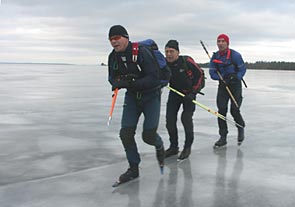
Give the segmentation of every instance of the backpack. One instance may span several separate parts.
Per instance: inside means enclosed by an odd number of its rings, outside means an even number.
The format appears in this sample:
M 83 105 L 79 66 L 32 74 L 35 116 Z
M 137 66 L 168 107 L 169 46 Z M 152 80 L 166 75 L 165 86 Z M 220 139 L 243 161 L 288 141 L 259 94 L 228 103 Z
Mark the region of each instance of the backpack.
M 168 85 L 171 75 L 171 71 L 168 65 L 164 56 L 159 50 L 157 45 L 155 41 L 151 39 L 147 39 L 142 41 L 132 43 L 132 58 L 133 62 L 137 64 L 140 71 L 141 71 L 140 67 L 138 64 L 137 60 L 139 48 L 140 46 L 144 46 L 150 49 L 151 50 L 153 55 L 157 61 L 159 68 L 159 78 L 161 87 Z
M 198 93 L 199 93 L 203 95 L 205 94 L 200 91 L 205 87 L 205 79 L 206 79 L 204 70 L 197 64 L 195 64 L 200 71 L 201 73 L 201 83 Z M 186 60 L 187 56 L 182 56 L 185 70 L 189 70 L 189 68 L 187 64 L 187 61 Z

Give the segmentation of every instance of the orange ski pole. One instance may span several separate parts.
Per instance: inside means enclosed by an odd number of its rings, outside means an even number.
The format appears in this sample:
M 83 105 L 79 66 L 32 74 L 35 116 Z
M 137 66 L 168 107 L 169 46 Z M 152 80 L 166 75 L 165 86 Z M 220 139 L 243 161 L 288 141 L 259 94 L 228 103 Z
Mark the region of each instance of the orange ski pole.
M 114 91 L 113 95 L 112 96 L 112 102 L 111 107 L 109 112 L 109 116 L 108 123 L 107 123 L 109 127 L 112 117 L 112 116 L 114 109 L 115 104 L 118 92 L 119 89 L 117 87 Z

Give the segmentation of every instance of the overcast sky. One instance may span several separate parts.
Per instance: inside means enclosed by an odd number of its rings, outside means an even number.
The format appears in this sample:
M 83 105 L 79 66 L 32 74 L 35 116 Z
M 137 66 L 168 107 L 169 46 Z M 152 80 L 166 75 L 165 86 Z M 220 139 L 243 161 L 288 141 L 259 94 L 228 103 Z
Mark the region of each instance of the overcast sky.
M 0 0 L 0 62 L 54 62 L 80 64 L 95 64 L 106 63 L 108 54 L 112 49 L 108 40 L 108 32 L 111 25 L 122 24 L 128 31 L 131 41 L 135 41 L 150 38 L 156 41 L 163 52 L 164 46 L 169 39 L 177 39 L 180 44 L 181 54 L 191 55 L 196 61 L 201 63 L 208 62 L 208 57 L 200 45 L 200 40 L 206 43 L 207 49 L 211 53 L 217 50 L 216 38 L 219 33 L 227 33 L 230 38 L 230 47 L 240 52 L 246 62 L 265 61 L 295 61 L 295 0 L 244 0 L 123 0 Z

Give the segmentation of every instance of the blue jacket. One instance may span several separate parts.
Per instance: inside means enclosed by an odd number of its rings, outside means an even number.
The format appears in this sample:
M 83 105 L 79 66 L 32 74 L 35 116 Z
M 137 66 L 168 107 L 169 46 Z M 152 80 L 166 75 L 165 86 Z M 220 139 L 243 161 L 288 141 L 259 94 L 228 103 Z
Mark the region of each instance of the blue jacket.
M 234 50 L 230 49 L 228 49 L 225 54 L 221 55 L 218 51 L 214 53 L 210 61 L 209 70 L 210 75 L 213 80 L 219 80 L 219 76 L 218 76 L 217 72 L 218 70 L 225 81 L 232 75 L 235 74 L 238 80 L 241 81 L 246 72 L 246 67 L 242 58 L 241 54 Z

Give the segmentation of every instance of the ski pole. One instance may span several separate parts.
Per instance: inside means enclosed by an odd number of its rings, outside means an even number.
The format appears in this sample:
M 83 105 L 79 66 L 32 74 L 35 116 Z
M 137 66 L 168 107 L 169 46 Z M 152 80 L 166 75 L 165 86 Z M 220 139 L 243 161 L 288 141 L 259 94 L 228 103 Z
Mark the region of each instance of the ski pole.
M 109 127 L 112 117 L 112 116 L 114 109 L 115 104 L 118 92 L 119 89 L 117 87 L 114 91 L 113 95 L 112 96 L 112 100 L 111 107 L 109 112 L 109 116 L 108 123 L 107 123 Z
M 231 123 L 236 126 L 241 127 L 239 128 L 244 128 L 243 126 L 230 119 L 228 119 L 224 116 L 216 111 L 215 111 L 204 105 L 200 103 L 195 100 L 192 100 L 193 103 L 210 113 L 227 122 L 229 121 Z M 169 86 L 167 86 L 168 89 L 174 92 L 183 97 L 185 96 L 184 94 Z
M 229 88 L 223 78 L 219 71 L 220 70 L 216 70 L 217 74 L 219 77 L 219 78 L 224 84 L 228 93 L 235 105 L 238 110 L 239 108 L 239 106 L 237 102 L 231 92 Z M 202 41 L 201 39 L 200 42 L 202 46 L 209 58 L 210 60 L 211 58 L 203 42 Z

